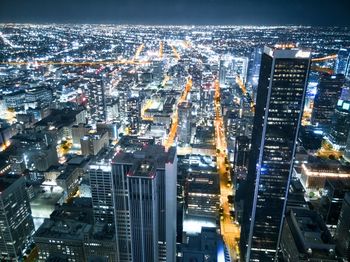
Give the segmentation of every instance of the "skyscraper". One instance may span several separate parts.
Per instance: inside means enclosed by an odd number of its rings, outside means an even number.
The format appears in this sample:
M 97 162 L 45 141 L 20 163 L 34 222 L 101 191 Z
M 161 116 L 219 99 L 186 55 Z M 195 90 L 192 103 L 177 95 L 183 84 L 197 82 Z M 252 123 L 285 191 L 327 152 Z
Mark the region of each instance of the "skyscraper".
M 90 118 L 94 121 L 99 121 L 97 120 L 105 121 L 107 116 L 106 109 L 106 97 L 105 86 L 104 82 L 102 78 L 93 78 L 89 80 L 89 85 L 87 86 L 88 100 L 88 111 Z
M 336 150 L 343 149 L 347 148 L 346 147 L 347 139 L 350 132 L 349 128 L 350 124 L 350 101 L 346 101 L 340 100 L 338 102 L 335 110 L 331 128 L 327 137 L 328 140 Z
M 1 177 L 0 180 L 0 255 L 1 261 L 19 261 L 18 259 L 22 254 L 23 246 L 34 231 L 34 225 L 31 213 L 28 196 L 25 187 L 25 181 L 24 177 L 15 178 Z
M 105 154 L 107 155 L 102 155 L 93 162 L 89 167 L 89 173 L 91 189 L 92 200 L 94 219 L 95 222 L 104 222 L 109 225 L 113 225 L 115 220 L 114 204 L 112 192 L 112 175 L 111 160 L 114 154 L 110 153 Z
M 219 69 L 219 80 L 220 86 L 225 85 L 226 79 L 226 71 L 227 71 L 226 69 L 225 62 L 224 60 L 220 60 Z
M 158 207 L 159 195 L 157 194 L 159 189 L 159 178 L 160 174 L 156 172 L 156 166 L 150 161 L 144 160 L 134 166 L 128 174 L 129 200 L 130 205 L 129 212 L 130 210 L 131 231 L 133 242 L 132 255 L 133 261 L 159 261 L 158 236 L 158 222 L 159 224 Z
M 332 75 L 324 74 L 321 78 L 318 85 L 317 89 L 317 93 L 315 97 L 313 110 L 312 114 L 311 121 L 313 125 L 318 125 L 325 128 L 329 128 L 332 122 L 332 117 L 342 90 L 342 87 L 345 81 L 345 77 L 341 74 L 337 75 Z
M 350 214 L 350 193 L 346 193 L 342 206 L 335 236 L 336 242 L 336 248 L 339 253 L 344 259 L 344 261 L 346 261 L 350 260 L 350 222 L 349 218 Z
M 348 72 L 350 64 L 350 54 L 349 50 L 345 49 L 340 49 L 338 53 L 338 55 L 335 66 L 335 73 L 340 74 L 344 74 L 344 75 Z
M 301 119 L 310 64 L 310 51 L 284 46 L 276 46 L 275 48 L 265 47 L 262 58 L 257 97 L 256 110 L 252 138 L 252 143 L 246 184 L 247 196 L 244 202 L 243 220 L 241 232 L 241 243 L 242 255 L 245 261 L 275 261 L 280 237 L 289 184 L 292 169 L 297 137 Z
M 110 154 L 90 166 L 91 188 L 92 197 L 95 220 L 101 220 L 115 225 L 119 261 L 175 261 L 176 241 L 176 197 L 177 163 L 176 151 L 173 147 L 167 151 L 160 145 L 148 145 L 140 151 L 136 151 L 132 153 L 120 152 L 114 156 Z
M 192 105 L 190 102 L 186 101 L 187 102 L 183 102 L 179 103 L 178 108 L 179 125 L 178 126 L 178 138 L 179 144 L 189 144 L 191 139 L 191 113 Z
M 127 100 L 127 114 L 128 124 L 129 130 L 131 134 L 136 134 L 138 133 L 140 128 L 141 108 L 141 104 L 140 99 L 136 98 L 137 97 L 132 97 Z

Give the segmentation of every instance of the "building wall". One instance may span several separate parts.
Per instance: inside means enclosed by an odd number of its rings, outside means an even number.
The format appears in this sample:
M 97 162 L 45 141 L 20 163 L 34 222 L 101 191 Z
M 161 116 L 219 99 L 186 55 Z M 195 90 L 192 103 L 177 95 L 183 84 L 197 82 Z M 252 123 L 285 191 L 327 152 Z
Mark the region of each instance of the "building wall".
M 305 58 L 299 58 L 297 54 L 304 54 L 302 50 L 272 49 L 265 47 L 262 59 L 252 139 L 252 151 L 249 163 L 247 182 L 249 196 L 244 203 L 245 211 L 243 216 L 242 237 L 242 252 L 247 261 L 271 261 L 275 259 L 279 242 L 290 177 L 292 172 L 295 149 L 302 112 L 310 63 L 310 52 L 305 52 Z
M 27 238 L 34 232 L 34 225 L 31 213 L 27 192 L 25 189 L 25 181 L 24 177 L 20 177 L 0 194 L 0 258 L 7 258 L 4 260 L 16 260 L 18 255 L 22 253 L 22 245 L 27 242 Z

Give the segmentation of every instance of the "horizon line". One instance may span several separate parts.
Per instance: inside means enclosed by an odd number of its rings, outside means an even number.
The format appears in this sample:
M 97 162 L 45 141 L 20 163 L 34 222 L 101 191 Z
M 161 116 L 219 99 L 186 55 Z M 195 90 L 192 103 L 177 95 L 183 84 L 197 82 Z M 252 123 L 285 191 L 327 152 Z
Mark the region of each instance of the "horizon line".
M 130 26 L 151 27 L 149 26 L 158 27 L 289 27 L 330 27 L 349 28 L 349 25 L 322 25 L 300 24 L 258 24 L 229 24 L 225 23 L 219 24 L 221 23 L 205 24 L 196 23 L 190 24 L 181 24 L 165 23 L 161 24 L 155 23 L 147 23 L 143 24 L 137 23 L 128 23 L 106 22 L 96 23 L 74 22 L 0 22 L 0 25 L 97 25 L 102 26 L 100 25 L 119 26 Z

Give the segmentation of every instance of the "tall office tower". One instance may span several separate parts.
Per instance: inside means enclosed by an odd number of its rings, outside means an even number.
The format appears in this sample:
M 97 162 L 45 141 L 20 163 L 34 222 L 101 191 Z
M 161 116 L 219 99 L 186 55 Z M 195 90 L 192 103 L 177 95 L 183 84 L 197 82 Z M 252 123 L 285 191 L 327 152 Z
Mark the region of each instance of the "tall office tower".
M 246 83 L 248 71 L 248 61 L 249 61 L 247 57 L 234 57 L 232 61 L 232 70 L 235 75 L 239 75 L 244 84 L 245 83 Z
M 326 128 L 326 129 L 330 127 L 332 122 L 332 117 L 342 90 L 342 87 L 345 82 L 345 76 L 340 74 L 339 75 L 335 75 L 323 74 L 318 84 L 317 89 L 317 93 L 314 100 L 314 105 L 311 120 L 312 125 L 317 125 Z
M 347 139 L 350 132 L 349 125 L 350 127 L 350 101 L 347 101 L 339 100 L 335 110 L 332 126 L 327 137 L 328 140 L 336 150 L 341 150 L 346 148 Z
M 0 180 L 0 255 L 1 261 L 23 261 L 18 257 L 22 255 L 23 246 L 34 231 L 34 225 L 31 212 L 28 195 L 25 189 L 25 181 L 24 177 L 15 178 L 1 177 Z
M 90 83 L 87 88 L 88 100 L 88 111 L 90 119 L 94 122 L 99 121 L 97 120 L 105 121 L 107 116 L 106 111 L 106 102 L 105 85 L 103 79 L 97 78 L 94 76 L 96 78 L 91 78 L 89 82 Z
M 133 261 L 159 261 L 158 254 L 159 256 L 158 243 L 158 208 L 159 195 L 157 194 L 159 189 L 159 177 L 161 174 L 157 173 L 155 164 L 151 161 L 145 160 L 134 165 L 127 175 L 128 176 L 129 198 L 129 205 L 130 219 L 132 246 L 132 255 Z
M 142 150 L 132 153 L 120 152 L 113 157 L 109 155 L 90 166 L 91 188 L 95 220 L 107 221 L 115 224 L 119 261 L 125 262 L 130 261 L 175 261 L 176 241 L 176 198 L 177 162 L 176 151 L 173 147 L 167 151 L 160 145 L 147 145 Z
M 126 183 L 130 178 L 130 171 L 141 162 L 146 160 L 152 163 L 155 167 L 155 176 L 158 176 L 158 192 L 156 196 L 158 203 L 157 217 L 158 225 L 158 260 L 153 261 L 175 261 L 176 227 L 176 185 L 177 163 L 176 150 L 171 148 L 167 153 L 162 146 L 154 145 L 149 145 L 141 151 L 132 154 L 124 153 L 120 153 L 113 159 L 112 169 L 114 184 L 116 221 L 116 231 L 118 238 L 118 243 L 121 261 L 128 261 L 131 257 L 134 261 L 138 261 L 134 256 L 133 251 L 141 242 L 136 240 L 134 232 L 139 229 L 135 228 L 131 209 L 130 189 L 130 182 Z
M 247 81 L 253 88 L 254 93 L 258 84 L 258 83 L 260 68 L 262 52 L 262 48 L 255 47 L 251 55 L 248 68 L 248 74 Z
M 243 221 L 241 229 L 241 252 L 245 261 L 274 261 L 277 255 L 287 196 L 292 169 L 298 133 L 304 104 L 304 100 L 310 64 L 310 51 L 303 50 L 298 48 L 290 48 L 282 46 L 276 46 L 275 48 L 265 47 L 262 58 L 258 89 L 250 156 L 246 184 L 247 196 L 244 202 Z
M 181 102 L 178 106 L 178 123 L 179 121 L 178 128 L 178 140 L 180 145 L 185 144 L 189 144 L 191 139 L 191 114 L 192 104 L 189 102 Z
M 345 49 L 340 49 L 338 53 L 338 55 L 335 66 L 335 73 L 338 74 L 344 74 L 344 75 L 348 72 L 350 64 L 350 54 L 349 50 Z
M 350 212 L 350 193 L 346 193 L 342 206 L 335 236 L 336 244 L 336 249 L 342 257 L 344 260 L 342 261 L 350 261 L 350 218 L 349 220 Z
M 325 222 L 330 230 L 334 230 L 336 228 L 339 218 L 340 213 L 346 192 L 350 192 L 350 180 L 343 179 L 339 178 L 337 179 L 333 178 L 331 179 L 327 179 L 324 186 L 324 195 L 322 196 L 321 205 L 319 210 L 321 215 L 322 215 Z
M 128 124 L 129 130 L 131 134 L 136 134 L 138 133 L 140 129 L 141 107 L 141 103 L 139 100 L 139 98 L 133 97 L 134 98 L 129 98 L 127 101 L 127 114 Z
M 226 81 L 226 69 L 225 62 L 224 60 L 220 60 L 219 67 L 219 80 L 220 86 L 224 85 Z
M 115 222 L 114 201 L 112 193 L 113 190 L 112 185 L 112 170 L 111 163 L 114 153 L 112 152 L 108 152 L 104 154 L 97 157 L 89 167 L 88 174 L 89 172 L 91 190 L 92 200 L 94 219 L 95 222 L 103 222 L 109 225 L 113 225 Z
M 151 66 L 152 70 L 153 79 L 158 82 L 162 81 L 164 73 L 164 62 L 160 60 L 156 61 L 153 61 Z

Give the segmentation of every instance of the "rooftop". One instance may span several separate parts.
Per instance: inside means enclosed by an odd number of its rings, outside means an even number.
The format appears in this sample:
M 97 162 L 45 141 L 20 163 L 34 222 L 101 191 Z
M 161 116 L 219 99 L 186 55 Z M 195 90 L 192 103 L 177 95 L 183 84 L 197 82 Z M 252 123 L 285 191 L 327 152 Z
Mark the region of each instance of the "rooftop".
M 3 192 L 13 184 L 21 177 L 17 176 L 0 176 L 0 195 Z
M 152 162 L 155 168 L 165 168 L 165 163 L 173 163 L 175 158 L 176 150 L 175 148 L 170 148 L 168 152 L 166 152 L 164 147 L 160 145 L 145 145 L 141 150 L 131 153 L 127 153 L 123 151 L 118 152 L 113 159 L 113 163 L 120 164 L 134 164 L 142 160 L 146 160 Z
M 36 232 L 34 237 L 39 237 L 48 238 L 46 237 L 54 238 L 74 240 L 83 240 L 85 235 L 89 234 L 92 228 L 92 226 L 88 224 L 68 219 L 61 219 L 55 220 L 49 219 L 45 219 L 44 222 Z
M 128 175 L 130 176 L 137 177 L 143 177 L 154 178 L 155 173 L 155 167 L 151 161 L 149 161 L 145 160 L 135 164 L 135 165 L 131 171 Z
M 323 221 L 321 217 L 314 211 L 309 210 L 305 209 L 291 209 L 286 216 L 286 222 L 289 227 L 295 243 L 300 253 L 309 253 L 309 250 L 312 250 L 312 257 L 316 258 L 328 257 L 330 252 L 335 250 L 335 245 L 331 235 Z

